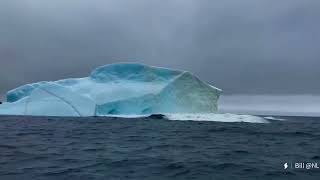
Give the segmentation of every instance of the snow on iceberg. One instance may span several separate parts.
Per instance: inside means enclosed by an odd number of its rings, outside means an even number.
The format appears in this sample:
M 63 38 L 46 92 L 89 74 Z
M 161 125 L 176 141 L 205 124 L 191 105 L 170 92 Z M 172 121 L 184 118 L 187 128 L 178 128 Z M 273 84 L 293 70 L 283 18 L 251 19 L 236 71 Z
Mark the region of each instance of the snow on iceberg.
M 11 115 L 59 116 L 97 116 L 120 115 L 135 115 L 158 114 L 181 113 L 213 113 L 217 112 L 217 103 L 221 90 L 200 80 L 189 72 L 149 66 L 131 63 L 121 63 L 103 66 L 94 70 L 89 77 L 62 80 L 51 82 L 41 82 L 22 86 L 12 90 L 7 93 L 7 102 L 0 106 L 0 114 Z

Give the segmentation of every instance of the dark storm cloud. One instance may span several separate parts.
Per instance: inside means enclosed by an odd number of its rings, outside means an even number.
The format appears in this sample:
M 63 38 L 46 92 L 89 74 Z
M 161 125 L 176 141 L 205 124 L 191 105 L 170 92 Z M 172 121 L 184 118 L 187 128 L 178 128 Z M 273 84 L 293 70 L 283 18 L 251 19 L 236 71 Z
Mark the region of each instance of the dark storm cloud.
M 272 0 L 264 0 L 260 1 L 252 0 L 163 0 L 159 1 L 141 0 L 110 0 L 106 1 L 92 0 L 58 0 L 54 1 L 34 0 L 2 0 L 0 6 L 0 94 L 4 94 L 8 90 L 22 84 L 44 80 L 55 80 L 68 77 L 77 77 L 86 76 L 92 68 L 104 64 L 127 61 L 135 61 L 148 64 L 189 70 L 209 82 L 223 89 L 227 93 L 288 93 L 317 94 L 320 87 L 318 79 L 320 75 L 320 26 L 318 22 L 320 17 L 320 2 L 316 0 L 284 0 L 280 1 Z

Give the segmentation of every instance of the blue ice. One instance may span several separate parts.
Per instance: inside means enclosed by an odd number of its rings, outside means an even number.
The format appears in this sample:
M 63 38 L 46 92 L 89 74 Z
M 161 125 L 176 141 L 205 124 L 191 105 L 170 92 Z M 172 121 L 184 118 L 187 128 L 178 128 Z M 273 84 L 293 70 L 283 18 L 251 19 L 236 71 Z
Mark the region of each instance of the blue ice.
M 0 106 L 0 114 L 7 115 L 59 116 L 97 116 L 120 115 L 134 115 L 157 114 L 180 113 L 214 113 L 218 111 L 217 103 L 221 90 L 207 83 L 202 81 L 197 77 L 189 72 L 164 68 L 156 67 L 133 63 L 119 63 L 102 66 L 96 69 L 87 77 L 81 78 L 66 79 L 52 82 L 41 82 L 24 85 L 12 90 L 7 93 L 7 101 Z

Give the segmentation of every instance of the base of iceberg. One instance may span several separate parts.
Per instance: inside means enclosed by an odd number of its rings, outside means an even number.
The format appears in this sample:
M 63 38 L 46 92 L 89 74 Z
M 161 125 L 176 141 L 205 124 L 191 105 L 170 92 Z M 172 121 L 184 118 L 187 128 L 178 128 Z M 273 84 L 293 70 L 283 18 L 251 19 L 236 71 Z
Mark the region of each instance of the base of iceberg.
M 251 115 L 242 115 L 226 113 L 206 113 L 200 114 L 202 113 L 184 114 L 178 113 L 175 113 L 171 114 L 167 114 L 147 115 L 114 115 L 109 117 L 128 118 L 145 118 L 149 117 L 157 119 L 177 120 L 188 121 L 204 121 L 223 122 L 237 122 L 258 123 L 269 123 L 269 121 L 265 118 L 260 117 Z M 276 119 L 271 119 L 274 120 Z
M 108 119 L 109 118 L 116 118 L 132 120 L 134 119 L 151 120 L 162 120 L 185 121 L 206 121 L 212 122 L 235 123 L 269 123 L 273 121 L 284 121 L 281 119 L 270 119 L 267 117 L 262 117 L 250 115 L 242 115 L 226 113 L 221 113 L 199 114 L 184 114 L 175 113 L 171 114 L 159 114 L 131 115 L 115 115 L 99 116 L 99 117 Z M 16 117 L 24 117 L 33 118 L 37 117 L 46 119 L 47 118 L 63 118 L 61 119 L 68 118 L 66 119 L 72 118 L 74 117 L 68 116 L 39 116 L 11 115 L 1 115 L 0 113 L 0 116 L 7 117 L 11 117 L 9 116 Z M 92 116 L 88 116 L 89 119 Z

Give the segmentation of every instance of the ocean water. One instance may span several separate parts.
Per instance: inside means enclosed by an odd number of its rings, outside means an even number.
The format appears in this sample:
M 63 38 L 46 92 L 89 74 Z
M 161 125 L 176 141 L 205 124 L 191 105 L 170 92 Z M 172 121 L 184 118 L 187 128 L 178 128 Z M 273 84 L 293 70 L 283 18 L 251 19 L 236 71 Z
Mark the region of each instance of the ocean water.
M 95 179 L 126 180 L 130 179 L 143 180 L 158 180 L 175 179 L 179 180 L 244 179 L 311 179 L 320 180 L 320 169 L 294 169 L 295 163 L 302 162 L 318 163 L 320 168 L 320 118 L 302 117 L 280 117 L 286 121 L 272 120 L 268 123 L 236 123 L 196 121 L 175 121 L 162 119 L 158 117 L 152 118 L 140 118 L 132 119 L 96 117 L 86 118 L 58 118 L 1 116 L 0 121 L 0 180 L 13 179 Z M 284 163 L 288 163 L 288 169 L 284 169 Z

